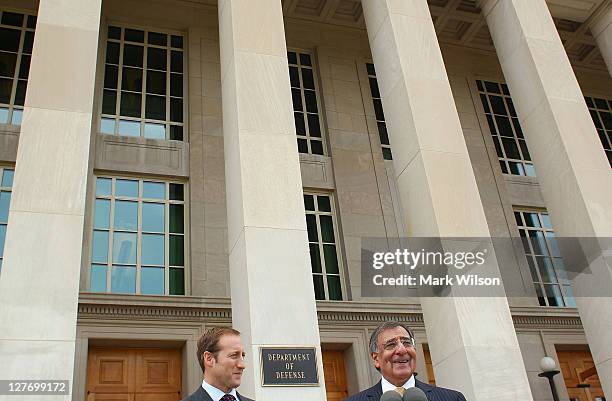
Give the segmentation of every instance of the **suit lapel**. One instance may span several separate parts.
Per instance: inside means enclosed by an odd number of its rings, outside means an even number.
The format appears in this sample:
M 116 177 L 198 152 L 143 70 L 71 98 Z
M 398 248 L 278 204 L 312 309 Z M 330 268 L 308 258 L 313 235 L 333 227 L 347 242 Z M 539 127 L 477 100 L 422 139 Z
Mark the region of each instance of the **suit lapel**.
M 426 393 L 431 392 L 434 387 L 426 383 L 422 382 L 418 381 L 420 380 L 415 380 L 415 386 L 420 389 Z
M 196 393 L 196 401 L 213 401 L 213 400 L 210 395 L 206 392 L 202 386 L 201 385 Z
M 367 397 L 378 401 L 382 396 L 382 387 L 381 382 L 380 380 L 377 384 L 370 388 L 368 390 L 366 394 Z

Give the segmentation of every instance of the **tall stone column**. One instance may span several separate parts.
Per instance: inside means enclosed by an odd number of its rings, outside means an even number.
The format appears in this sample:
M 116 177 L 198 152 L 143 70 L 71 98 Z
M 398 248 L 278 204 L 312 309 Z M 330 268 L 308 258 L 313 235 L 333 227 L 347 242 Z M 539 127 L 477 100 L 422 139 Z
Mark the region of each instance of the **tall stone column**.
M 101 7 L 101 0 L 40 0 L 23 120 L 20 135 L 5 251 L 5 257 L 0 282 L 0 379 L 27 379 L 68 380 L 72 383 L 75 350 L 76 326 L 86 190 L 92 123 L 92 115 Z M 48 400 L 69 400 L 72 396 L 44 396 Z M 0 396 L 2 400 L 13 400 L 15 396 Z
M 590 29 L 597 42 L 599 50 L 602 55 L 611 76 L 612 76 L 612 4 L 608 4 L 606 8 L 601 13 L 592 24 Z
M 375 64 L 394 156 L 394 166 L 409 237 L 488 237 L 489 231 L 438 42 L 426 0 L 362 0 L 370 44 Z M 506 297 L 483 297 L 422 298 L 421 302 L 437 383 L 461 390 L 468 400 L 481 401 L 499 400 L 510 401 L 533 400 Z M 489 273 L 499 273 L 499 268 L 494 258 L 490 258 Z
M 281 0 L 220 0 L 218 5 L 220 38 L 224 142 L 230 261 L 230 276 L 233 325 L 243 333 L 243 341 L 247 347 L 247 368 L 240 391 L 256 399 L 270 401 L 299 400 L 325 400 L 325 393 L 315 299 L 310 265 L 300 169 L 293 115 Z M 259 352 L 262 346 L 316 347 L 319 372 L 319 386 L 303 387 L 262 387 Z
M 505 77 L 508 83 L 536 170 L 542 193 L 547 205 L 557 237 L 612 237 L 612 174 L 575 76 L 546 4 L 545 0 L 490 0 L 483 3 L 483 9 Z M 581 275 L 572 283 L 579 311 L 602 386 L 608 397 L 612 397 L 612 345 L 607 334 L 612 331 L 612 298 L 603 294 L 612 294 L 612 266 L 603 257 L 593 261 L 590 275 Z

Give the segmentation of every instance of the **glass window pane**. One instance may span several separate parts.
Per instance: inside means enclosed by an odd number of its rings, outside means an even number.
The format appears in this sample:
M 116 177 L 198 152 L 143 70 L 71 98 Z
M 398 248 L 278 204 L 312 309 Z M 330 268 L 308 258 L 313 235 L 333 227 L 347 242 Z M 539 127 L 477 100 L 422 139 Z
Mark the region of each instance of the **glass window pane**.
M 121 230 L 136 231 L 138 226 L 138 217 L 137 202 L 123 201 L 115 201 L 114 226 L 115 230 Z
M 387 148 L 384 148 L 382 149 L 383 155 L 384 160 L 393 160 L 392 155 L 391 149 Z
M 315 211 L 314 200 L 314 196 L 312 195 L 305 194 L 304 197 L 304 201 L 305 209 L 311 211 Z
M 160 96 L 146 95 L 146 118 L 149 119 L 162 120 L 166 120 L 166 99 L 164 96 Z
M 108 38 L 113 39 L 117 39 L 117 40 L 121 39 L 121 28 L 112 26 L 109 26 L 108 29 Z
M 169 186 L 169 199 L 172 200 L 177 200 L 182 201 L 184 197 L 183 188 L 183 184 L 170 183 Z
M 147 68 L 152 69 L 164 71 L 167 69 L 167 52 L 165 49 L 151 48 L 147 48 Z
M 500 86 L 496 83 L 491 82 L 487 81 L 484 81 L 485 86 L 487 91 L 493 93 L 501 93 L 499 87 Z
M 322 271 L 319 246 L 318 244 L 309 244 L 310 254 L 311 266 L 313 274 L 314 273 L 321 273 Z
M 299 54 L 300 60 L 300 64 L 304 66 L 311 66 L 311 59 L 310 55 L 301 53 Z
M 379 121 L 384 121 L 385 119 L 382 103 L 380 99 L 374 99 L 373 102 L 376 118 Z
M 327 212 L 331 212 L 331 208 L 330 197 L 328 196 L 324 196 L 320 195 L 317 197 L 318 209 L 320 211 Z
M 182 74 L 178 74 L 172 73 L 170 79 L 170 92 L 171 96 L 182 97 L 183 95 L 183 76 Z
M 112 180 L 109 178 L 97 178 L 96 181 L 96 196 L 110 196 L 112 189 L 111 191 Z
M 185 295 L 184 280 L 184 269 L 180 268 L 170 268 L 169 275 L 170 282 L 169 291 L 170 295 Z
M 103 229 L 108 229 L 110 221 L 110 200 L 106 199 L 96 199 L 95 202 L 94 225 L 94 228 Z
M 302 111 L 303 109 L 302 103 L 301 92 L 299 89 L 292 89 L 292 99 L 293 107 L 294 111 Z
M 171 38 L 171 46 L 177 48 L 183 48 L 183 37 L 181 36 L 172 35 Z
M 389 139 L 388 137 L 388 133 L 385 122 L 379 122 L 377 123 L 381 144 L 386 145 L 390 145 Z
M 14 170 L 8 169 L 4 169 L 2 179 L 1 186 L 4 187 L 12 187 L 13 183 L 14 174 Z
M 4 52 L 0 51 L 0 76 L 13 77 L 15 70 L 17 58 L 17 54 L 13 53 Z
M 0 50 L 4 50 L 13 52 L 17 52 L 19 48 L 19 45 L 21 33 L 20 30 L 16 29 L 4 28 L 0 28 Z
M 116 108 L 117 92 L 113 90 L 103 90 L 102 113 L 107 114 L 114 115 L 116 112 Z
M 539 255 L 549 255 L 544 238 L 543 232 L 539 231 L 529 231 L 529 236 L 530 240 L 533 250 L 534 254 Z
M 118 131 L 119 135 L 128 136 L 140 136 L 140 123 L 135 121 L 121 120 L 120 119 L 119 124 Z
M 166 94 L 166 73 L 148 70 L 147 73 L 147 93 L 157 94 L 164 95 Z
M 339 274 L 338 267 L 338 262 L 337 258 L 336 247 L 333 245 L 324 244 L 323 247 L 325 263 L 325 269 L 327 274 Z
M 163 124 L 145 123 L 144 132 L 144 137 L 146 138 L 153 139 L 157 139 L 161 140 L 165 139 L 166 132 L 165 131 L 165 125 Z
M 103 265 L 91 265 L 90 282 L 90 292 L 106 292 L 107 282 L 107 266 Z
M 129 293 L 134 294 L 136 291 L 136 268 L 127 266 L 113 266 L 111 274 L 111 292 L 116 293 Z
M 533 165 L 529 163 L 525 163 L 525 171 L 527 176 L 534 177 L 536 176 L 535 169 Z
M 28 15 L 27 26 L 28 28 L 35 29 L 36 25 L 36 20 L 37 20 L 36 16 L 30 15 L 29 17 Z
M 509 138 L 501 137 L 506 156 L 508 158 L 521 160 L 520 154 L 515 140 L 514 138 Z
M 165 220 L 165 208 L 164 204 L 152 203 L 148 203 L 146 202 L 142 204 L 142 231 L 149 232 L 164 232 Z
M 23 14 L 14 13 L 5 11 L 2 14 L 2 18 L 1 22 L 5 25 L 9 25 L 18 27 L 22 27 L 23 26 L 24 16 Z
M 143 265 L 153 265 L 164 266 L 165 262 L 165 256 L 164 235 L 152 234 L 142 234 L 142 240 L 141 263 Z
M 298 152 L 301 153 L 308 153 L 308 143 L 306 139 L 298 138 L 297 140 L 298 148 Z
M 170 120 L 173 122 L 183 122 L 183 103 L 182 99 L 178 98 L 171 98 L 170 101 Z
M 540 227 L 540 224 L 537 213 L 524 213 L 525 222 L 526 226 L 531 227 Z
M 301 87 L 300 86 L 299 77 L 298 67 L 294 67 L 293 66 L 289 67 L 289 69 L 291 86 L 297 88 Z
M 175 140 L 182 141 L 183 139 L 183 130 L 182 126 L 175 125 L 171 125 L 170 128 L 170 138 L 171 140 Z
M 305 90 L 304 93 L 307 111 L 313 113 L 317 113 L 318 110 L 317 105 L 316 95 L 314 91 L 309 90 Z
M 308 120 L 309 132 L 311 136 L 316 137 L 321 137 L 321 131 L 320 126 L 319 119 L 317 114 L 308 114 Z
M 332 217 L 323 215 L 319 216 L 321 227 L 322 241 L 328 243 L 333 243 L 335 242 Z
M 370 63 L 367 63 L 366 65 L 367 71 L 369 75 L 376 75 L 375 68 L 374 64 Z
M 182 73 L 183 71 L 183 52 L 179 51 L 171 51 L 171 71 L 173 72 Z
M 113 119 L 106 118 L 102 118 L 100 124 L 100 132 L 104 134 L 114 134 L 115 128 L 115 120 Z
M 323 281 L 323 277 L 324 276 L 316 274 L 318 275 L 313 275 L 314 288 L 315 292 L 315 299 L 318 300 L 324 300 L 325 298 L 325 294 Z
M 169 247 L 170 265 L 175 266 L 184 266 L 184 237 L 181 235 L 170 235 Z
M 296 132 L 299 135 L 305 135 L 306 133 L 306 128 L 303 113 L 297 112 L 295 113 L 294 114 L 294 118 L 295 122 Z
M 119 43 L 112 42 L 108 42 L 107 44 L 106 55 L 106 63 L 115 64 L 119 64 L 119 61 L 120 47 Z
M 118 81 L 118 67 L 114 65 L 106 65 L 105 69 L 104 82 L 104 88 L 117 89 Z
M 514 137 L 513 132 L 508 117 L 502 116 L 495 116 L 495 118 L 499 132 L 500 136 Z
M 147 295 L 164 295 L 164 269 L 162 268 L 143 267 L 141 270 L 140 283 L 140 293 Z
M 316 216 L 311 214 L 307 214 L 306 217 L 307 226 L 308 238 L 309 242 L 318 242 L 318 237 L 316 223 Z
M 122 89 L 131 91 L 140 92 L 142 91 L 142 69 L 136 68 L 124 67 L 122 74 Z
M 489 108 L 487 99 L 486 95 L 482 94 L 480 96 L 481 100 L 485 113 L 490 113 L 490 108 Z
M 96 230 L 93 232 L 92 251 L 92 262 L 97 263 L 107 263 L 108 259 L 109 241 L 109 233 L 106 231 L 102 231 Z
M 137 30 L 133 29 L 125 28 L 124 33 L 124 39 L 127 41 L 140 42 L 140 43 L 144 42 L 144 32 L 141 30 Z
M 152 182 L 144 181 L 143 184 L 143 197 L 151 199 L 165 199 L 165 183 L 161 182 Z
M 32 54 L 34 36 L 34 32 L 29 31 L 31 32 L 25 32 L 24 38 L 23 49 L 23 53 L 28 54 Z
M 550 258 L 541 256 L 536 256 L 535 259 L 541 276 L 542 282 L 549 283 L 556 283 L 557 281 L 554 271 L 552 260 Z
M 0 108 L 0 123 L 3 124 L 8 123 L 8 114 L 9 110 L 10 109 L 2 107 L 4 108 Z
M 1 224 L 0 227 L 0 257 L 3 257 L 3 253 L 5 241 L 6 231 L 7 226 L 5 224 Z
M 149 32 L 148 35 L 148 43 L 163 46 L 167 46 L 167 35 L 165 34 L 153 32 Z
M 143 67 L 143 47 L 135 45 L 125 44 L 123 51 L 123 65 L 126 66 Z
M 23 110 L 19 109 L 14 109 L 13 112 L 11 124 L 16 125 L 21 125 L 22 119 Z
M 311 146 L 312 154 L 324 155 L 323 149 L 323 146 L 322 141 L 316 140 L 311 140 Z
M 177 204 L 170 204 L 170 227 L 169 229 L 171 233 L 184 233 L 184 210 L 183 205 Z
M 380 92 L 378 84 L 376 78 L 371 78 L 370 76 L 369 81 L 371 92 L 371 96 L 374 98 L 380 98 Z
M 17 86 L 15 95 L 14 104 L 17 105 L 23 106 L 25 102 L 26 91 L 27 85 L 27 81 L 23 80 L 19 80 L 17 83 Z
M 0 103 L 10 104 L 10 101 L 12 88 L 13 84 L 13 80 L 11 79 L 0 79 Z
M 549 214 L 543 213 L 539 215 L 543 227 L 547 229 L 553 229 Z
M 549 306 L 564 306 L 563 300 L 561 294 L 560 289 L 558 285 L 553 285 L 545 284 L 544 286 L 547 300 Z
M 119 196 L 138 197 L 138 181 L 134 180 L 116 179 L 116 195 Z
M 302 69 L 302 77 L 303 87 L 306 89 L 310 89 L 314 90 L 315 86 L 313 74 L 313 70 L 311 69 Z
M 289 52 L 287 53 L 288 61 L 291 64 L 297 64 L 297 56 L 295 52 Z
M 141 94 L 125 92 L 121 91 L 121 98 L 120 113 L 122 116 L 133 117 L 141 117 Z
M 115 232 L 113 236 L 113 263 L 132 264 L 136 264 L 137 244 L 137 234 L 133 233 Z
M 336 275 L 330 275 L 332 276 L 327 276 L 329 298 L 327 299 L 334 300 L 342 300 L 342 294 L 340 281 L 340 277 Z
M 503 98 L 499 96 L 490 96 L 489 99 L 490 100 L 492 109 L 494 114 L 504 115 L 508 115 L 507 114 L 504 103 Z

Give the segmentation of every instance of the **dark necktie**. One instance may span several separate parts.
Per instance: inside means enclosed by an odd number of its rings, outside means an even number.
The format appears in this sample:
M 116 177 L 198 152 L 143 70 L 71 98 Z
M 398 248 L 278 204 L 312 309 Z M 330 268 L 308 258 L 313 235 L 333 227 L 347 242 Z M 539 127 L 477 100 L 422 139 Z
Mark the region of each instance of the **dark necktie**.
M 236 401 L 236 399 L 233 395 L 229 394 L 225 394 L 221 399 L 220 401 Z

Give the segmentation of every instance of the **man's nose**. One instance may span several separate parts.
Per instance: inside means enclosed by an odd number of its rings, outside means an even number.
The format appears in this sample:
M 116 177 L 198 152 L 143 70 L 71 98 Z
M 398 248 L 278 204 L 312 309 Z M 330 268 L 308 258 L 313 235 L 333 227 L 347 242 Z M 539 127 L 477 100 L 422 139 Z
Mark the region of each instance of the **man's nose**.
M 237 367 L 241 369 L 245 369 L 245 361 L 244 357 L 242 357 L 238 360 Z

